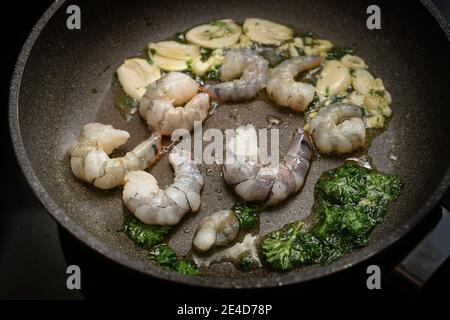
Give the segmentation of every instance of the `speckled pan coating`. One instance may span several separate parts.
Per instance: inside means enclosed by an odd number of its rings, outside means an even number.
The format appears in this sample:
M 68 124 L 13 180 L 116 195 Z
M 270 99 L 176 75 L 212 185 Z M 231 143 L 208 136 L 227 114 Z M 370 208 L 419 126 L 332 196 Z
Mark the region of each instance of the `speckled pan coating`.
M 79 239 L 98 252 L 124 265 L 152 276 L 195 285 L 219 287 L 261 287 L 297 283 L 336 272 L 362 261 L 397 241 L 422 219 L 437 202 L 449 184 L 450 136 L 448 132 L 450 91 L 447 86 L 450 73 L 449 27 L 429 0 L 399 9 L 388 2 L 382 5 L 382 30 L 370 31 L 365 28 L 367 1 L 271 1 L 267 0 L 249 1 L 143 1 L 79 1 L 82 12 L 82 30 L 70 31 L 65 28 L 66 4 L 59 0 L 49 8 L 32 31 L 19 57 L 11 86 L 10 105 L 10 124 L 13 141 L 19 162 L 32 188 L 54 218 Z M 374 140 L 370 152 L 376 166 L 383 171 L 399 174 L 407 185 L 398 201 L 392 206 L 387 220 L 375 230 L 370 245 L 354 252 L 325 267 L 313 266 L 284 274 L 262 271 L 244 275 L 235 271 L 230 264 L 215 265 L 204 277 L 191 278 L 160 270 L 144 259 L 145 252 L 136 248 L 117 230 L 125 212 L 120 199 L 121 191 L 102 191 L 75 180 L 70 172 L 67 150 L 86 122 L 101 121 L 131 132 L 132 137 L 124 149 L 129 148 L 148 135 L 143 122 L 137 117 L 127 124 L 112 106 L 111 81 L 114 70 L 126 58 L 138 53 L 147 42 L 164 38 L 190 26 L 221 17 L 229 17 L 239 21 L 250 16 L 266 18 L 313 31 L 337 44 L 357 47 L 375 75 L 382 77 L 393 98 L 394 114 L 388 129 Z M 246 104 L 226 105 L 219 107 L 215 115 L 206 121 L 205 128 L 233 128 L 239 124 L 254 123 L 259 127 L 267 126 L 265 118 L 270 114 L 283 118 L 284 122 L 280 127 L 282 140 L 287 142 L 294 129 L 303 123 L 299 116 L 259 101 Z M 203 217 L 217 210 L 229 208 L 233 202 L 233 195 L 224 184 L 218 166 L 211 166 L 212 174 L 205 177 L 204 204 L 200 212 L 185 219 L 170 239 L 170 244 L 182 254 L 188 251 L 196 227 Z M 322 172 L 339 164 L 339 160 L 323 159 L 313 163 L 304 191 L 273 211 L 264 213 L 261 218 L 261 232 L 265 233 L 308 214 L 313 201 L 312 186 Z M 163 184 L 169 184 L 172 175 L 167 159 L 163 159 L 152 171 Z M 391 161 L 388 156 L 391 151 L 397 155 L 399 161 Z M 202 165 L 201 169 L 204 174 L 208 167 Z

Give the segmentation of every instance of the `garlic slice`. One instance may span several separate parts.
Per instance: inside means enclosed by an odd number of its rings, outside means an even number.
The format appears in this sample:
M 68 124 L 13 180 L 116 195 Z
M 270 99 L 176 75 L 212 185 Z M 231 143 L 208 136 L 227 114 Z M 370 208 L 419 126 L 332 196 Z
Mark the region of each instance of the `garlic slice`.
M 352 81 L 353 86 L 356 91 L 361 94 L 366 95 L 368 94 L 371 88 L 372 82 L 373 84 L 374 78 L 370 72 L 364 69 L 354 70 Z
M 186 34 L 186 40 L 191 43 L 198 45 L 202 47 L 215 49 L 216 48 L 220 48 L 229 47 L 236 43 L 239 39 L 242 32 L 241 27 L 234 23 L 234 21 L 230 19 L 222 19 L 224 20 L 219 20 L 206 24 L 195 27 L 189 30 Z
M 244 23 L 243 26 L 245 34 L 250 37 L 251 40 L 262 44 L 273 45 L 280 45 L 284 42 L 293 38 L 294 34 L 293 30 L 286 26 L 270 21 L 262 19 L 254 18 L 247 18 Z
M 157 55 L 152 56 L 151 58 L 155 65 L 156 65 L 160 68 L 166 71 L 183 71 L 187 69 L 188 69 L 188 61 L 178 59 L 174 59 L 161 56 L 156 54 Z
M 331 96 L 347 90 L 350 85 L 352 81 L 349 71 L 349 69 L 340 62 L 335 60 L 331 60 L 326 62 L 325 66 L 317 82 L 316 87 L 318 94 L 325 96 Z
M 313 40 L 312 44 L 304 47 L 305 54 L 308 55 L 323 53 L 333 48 L 333 44 L 330 41 L 321 39 L 315 39 L 317 40 Z
M 368 67 L 365 63 L 363 59 L 355 55 L 346 54 L 343 58 L 342 56 L 341 62 L 347 67 L 351 69 L 357 70 L 360 69 L 367 69 Z
M 192 70 L 195 75 L 202 76 L 210 69 L 215 66 L 222 64 L 224 57 L 224 50 L 222 49 L 215 49 L 212 53 L 210 57 L 206 61 L 202 61 L 201 57 L 196 58 L 193 62 L 192 69 Z
M 200 55 L 200 50 L 198 46 L 189 44 L 185 44 L 179 43 L 175 41 L 163 41 L 155 43 L 148 43 L 148 49 L 150 52 L 150 56 L 154 54 L 168 58 L 183 60 L 194 59 Z
M 117 69 L 117 73 L 118 79 L 125 93 L 134 99 L 140 101 L 143 95 L 145 94 L 147 86 L 161 77 L 160 69 L 155 65 L 149 64 L 146 60 L 139 58 L 126 59 L 123 64 Z

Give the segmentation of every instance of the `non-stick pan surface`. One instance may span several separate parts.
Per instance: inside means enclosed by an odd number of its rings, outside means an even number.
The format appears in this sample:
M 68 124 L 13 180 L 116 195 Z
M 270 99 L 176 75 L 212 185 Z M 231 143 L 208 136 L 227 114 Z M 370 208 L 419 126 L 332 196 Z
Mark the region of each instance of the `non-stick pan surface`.
M 424 4 L 408 2 L 406 7 L 381 2 L 382 30 L 368 30 L 366 25 L 368 1 L 261 1 L 143 1 L 83 1 L 71 3 L 80 5 L 82 16 L 82 30 L 67 30 L 66 2 L 56 2 L 45 14 L 32 32 L 19 58 L 11 89 L 10 114 L 12 136 L 19 161 L 33 189 L 56 220 L 81 240 L 100 253 L 124 265 L 153 276 L 191 284 L 220 287 L 249 287 L 272 286 L 303 281 L 332 273 L 355 264 L 385 248 L 407 233 L 435 204 L 449 182 L 450 139 L 448 133 L 450 91 L 447 87 L 450 70 L 448 28 L 444 32 Z M 122 234 L 116 231 L 120 226 L 126 211 L 121 202 L 121 190 L 101 191 L 74 179 L 69 166 L 68 149 L 75 140 L 84 124 L 95 121 L 112 124 L 131 133 L 131 138 L 124 150 L 132 147 L 149 134 L 138 115 L 127 123 L 113 106 L 111 84 L 114 71 L 123 60 L 138 53 L 147 42 L 163 39 L 181 30 L 214 19 L 226 17 L 241 21 L 250 16 L 270 19 L 314 32 L 338 45 L 356 47 L 375 75 L 382 77 L 393 98 L 393 116 L 387 129 L 374 140 L 368 153 L 379 170 L 400 175 L 405 183 L 404 193 L 391 207 L 386 221 L 375 230 L 369 246 L 353 252 L 326 267 L 312 266 L 284 274 L 262 270 L 245 275 L 236 271 L 230 263 L 214 265 L 201 277 L 186 277 L 158 269 L 145 259 L 145 251 L 138 249 Z M 301 116 L 273 106 L 261 101 L 257 102 L 221 105 L 213 116 L 204 123 L 204 128 L 234 128 L 239 124 L 254 123 L 258 127 L 267 127 L 266 116 L 275 115 L 285 120 L 279 127 L 284 148 L 294 129 L 304 124 Z M 224 184 L 219 167 L 202 165 L 201 169 L 205 179 L 201 211 L 186 217 L 173 233 L 169 243 L 182 255 L 189 250 L 195 228 L 204 217 L 220 209 L 230 208 L 235 198 Z M 260 232 L 264 234 L 287 223 L 307 216 L 313 203 L 312 188 L 321 173 L 342 163 L 342 159 L 322 159 L 313 163 L 304 190 L 281 206 L 262 214 Z M 151 171 L 164 186 L 170 183 L 172 175 L 167 159 L 163 158 Z M 389 158 L 391 152 L 397 156 L 397 162 Z M 212 169 L 212 174 L 206 175 L 207 169 Z

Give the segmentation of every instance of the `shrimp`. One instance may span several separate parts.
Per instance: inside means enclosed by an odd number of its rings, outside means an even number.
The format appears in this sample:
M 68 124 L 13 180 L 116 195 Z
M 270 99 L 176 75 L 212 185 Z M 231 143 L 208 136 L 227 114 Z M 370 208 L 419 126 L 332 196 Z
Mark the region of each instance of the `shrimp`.
M 284 61 L 278 66 L 271 70 L 269 79 L 267 83 L 266 90 L 269 98 L 281 106 L 288 107 L 300 112 L 304 111 L 309 103 L 313 100 L 315 92 L 314 86 L 308 83 L 301 82 L 297 82 L 294 77 L 305 70 L 309 70 L 314 68 L 321 64 L 322 60 L 319 56 L 303 56 L 289 59 Z
M 169 225 L 177 224 L 186 213 L 190 212 L 195 212 L 199 210 L 201 203 L 200 193 L 203 186 L 203 178 L 199 170 L 191 158 L 190 152 L 179 149 L 175 147 L 169 154 L 169 161 L 173 168 L 175 173 L 174 182 L 164 190 L 160 188 L 155 178 L 150 174 L 144 171 L 135 171 L 127 173 L 125 177 L 125 185 L 123 193 L 123 201 L 129 210 L 139 219 L 146 224 Z
M 239 221 L 235 213 L 231 210 L 221 210 L 205 218 L 198 227 L 193 240 L 193 246 L 200 251 L 207 251 L 214 246 L 224 246 L 234 240 L 238 233 L 240 225 Z
M 258 254 L 258 244 L 260 240 L 260 236 L 258 235 L 253 236 L 249 233 L 244 236 L 242 242 L 236 244 L 231 247 L 224 249 L 207 256 L 199 256 L 194 253 L 192 256 L 195 264 L 199 267 L 207 267 L 213 263 L 225 261 L 235 261 L 244 254 L 248 254 L 252 259 L 256 261 L 259 266 L 262 266 Z
M 276 205 L 288 197 L 289 195 L 299 191 L 302 187 L 305 181 L 307 173 L 309 169 L 313 151 L 312 144 L 309 137 L 300 128 L 295 131 L 291 140 L 286 154 L 282 160 L 277 166 L 263 165 L 260 162 L 257 154 L 252 154 L 251 150 L 245 150 L 245 160 L 237 161 L 227 160 L 223 166 L 223 175 L 226 182 L 232 186 L 237 194 L 246 201 L 262 203 L 268 206 Z M 234 154 L 235 159 L 238 158 L 243 159 L 242 154 L 238 151 L 234 150 L 237 145 L 244 145 L 250 140 L 256 141 L 256 128 L 252 125 L 238 127 L 235 134 L 227 143 L 227 154 Z
M 361 108 L 355 105 L 344 103 L 338 103 L 320 109 L 315 117 L 311 119 L 309 131 L 319 152 L 323 154 L 329 154 L 333 153 L 340 154 L 350 153 L 364 146 L 366 133 L 365 126 L 363 119 L 363 112 Z
M 146 121 L 150 130 L 159 132 L 163 135 L 169 135 L 176 129 L 183 128 L 192 131 L 195 121 L 204 121 L 207 117 L 210 106 L 208 94 L 202 93 L 198 93 L 199 88 L 199 84 L 188 75 L 178 72 L 171 72 L 149 85 L 141 101 L 139 109 L 139 113 Z M 180 106 L 186 104 L 183 108 Z
M 235 101 L 248 100 L 254 97 L 259 91 L 265 87 L 268 77 L 268 62 L 263 58 L 250 49 L 235 49 L 230 51 L 225 55 L 221 69 L 221 80 L 226 82 L 204 86 L 204 89 L 210 96 L 217 100 L 224 101 Z
M 71 162 L 71 168 L 74 175 L 78 178 L 93 184 L 100 189 L 110 189 L 122 184 L 126 173 L 135 170 L 143 170 L 147 168 L 158 158 L 161 148 L 161 137 L 159 133 L 154 133 L 146 140 L 141 143 L 123 157 L 115 158 L 112 159 L 108 156 L 113 150 L 126 143 L 130 136 L 127 131 L 115 129 L 110 125 L 106 125 L 99 123 L 92 123 L 85 125 L 77 142 L 70 148 Z

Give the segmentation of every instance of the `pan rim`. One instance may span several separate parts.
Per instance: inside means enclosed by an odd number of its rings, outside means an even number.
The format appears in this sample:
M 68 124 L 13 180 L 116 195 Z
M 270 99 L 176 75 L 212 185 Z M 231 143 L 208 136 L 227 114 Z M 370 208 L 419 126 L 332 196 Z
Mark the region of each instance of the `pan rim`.
M 249 278 L 229 279 L 220 277 L 216 278 L 190 277 L 163 270 L 143 260 L 128 255 L 112 247 L 85 230 L 69 217 L 46 190 L 41 183 L 28 158 L 22 138 L 19 120 L 19 100 L 22 77 L 27 61 L 35 42 L 48 22 L 58 10 L 67 1 L 63 0 L 57 0 L 47 9 L 33 28 L 21 50 L 15 65 L 10 87 L 9 104 L 9 126 L 12 143 L 20 167 L 26 179 L 32 190 L 49 213 L 57 223 L 83 243 L 108 259 L 139 272 L 159 279 L 177 282 L 186 285 L 192 285 L 202 287 L 227 288 L 252 288 L 275 287 L 300 283 L 327 276 L 359 264 L 396 243 L 412 229 L 434 208 L 445 192 L 450 184 L 450 166 L 433 193 L 421 208 L 400 228 L 390 233 L 387 237 L 354 252 L 351 259 L 342 258 L 329 265 L 316 270 L 310 270 L 303 272 L 293 272 L 285 274 L 274 272 L 274 276 L 267 278 Z M 450 27 L 443 15 L 431 0 L 420 0 L 426 9 L 430 12 L 450 41 Z

